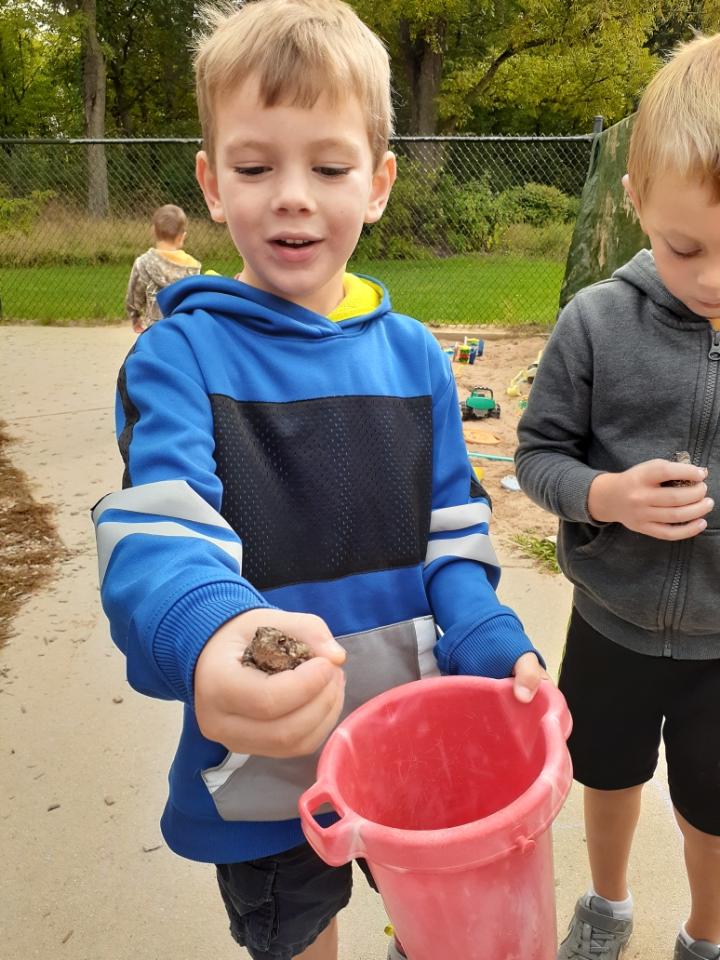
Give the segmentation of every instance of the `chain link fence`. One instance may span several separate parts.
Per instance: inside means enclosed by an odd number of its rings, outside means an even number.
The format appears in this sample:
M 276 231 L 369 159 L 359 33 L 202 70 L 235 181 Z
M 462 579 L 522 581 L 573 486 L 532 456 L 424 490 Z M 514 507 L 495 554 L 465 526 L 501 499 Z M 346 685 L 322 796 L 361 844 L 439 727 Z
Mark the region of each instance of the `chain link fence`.
M 399 177 L 382 221 L 365 229 L 350 267 L 387 283 L 395 308 L 433 324 L 546 324 L 554 321 L 572 228 L 589 161 L 593 134 L 568 137 L 518 137 L 396 138 L 391 146 L 398 156 Z M 233 276 L 242 266 L 224 227 L 211 223 L 194 176 L 194 157 L 200 143 L 192 138 L 149 140 L 0 140 L 0 296 L 3 322 L 92 323 L 118 321 L 124 317 L 124 296 L 132 260 L 151 245 L 150 218 L 155 207 L 169 202 L 182 206 L 190 219 L 186 247 L 208 269 Z

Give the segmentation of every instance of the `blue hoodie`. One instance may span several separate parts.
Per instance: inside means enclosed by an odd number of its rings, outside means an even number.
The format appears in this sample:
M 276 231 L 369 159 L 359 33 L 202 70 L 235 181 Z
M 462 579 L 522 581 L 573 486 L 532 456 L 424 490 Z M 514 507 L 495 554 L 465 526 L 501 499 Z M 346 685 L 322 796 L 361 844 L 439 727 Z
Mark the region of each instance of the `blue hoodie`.
M 204 644 L 224 622 L 251 608 L 272 607 L 319 614 L 348 653 L 345 714 L 384 689 L 438 672 L 508 676 L 518 656 L 533 649 L 513 611 L 499 605 L 494 589 L 500 574 L 488 534 L 490 505 L 467 460 L 455 386 L 448 360 L 432 336 L 417 321 L 392 312 L 387 292 L 372 312 L 338 322 L 229 278 L 201 276 L 180 281 L 159 294 L 165 318 L 140 337 L 120 371 L 116 411 L 118 441 L 126 465 L 122 491 L 104 497 L 92 512 L 97 531 L 102 599 L 114 641 L 126 656 L 129 683 L 144 694 L 184 702 L 183 730 L 170 774 L 170 791 L 161 826 L 169 846 L 184 857 L 209 862 L 239 862 L 285 850 L 304 841 L 297 815 L 297 796 L 313 782 L 317 756 L 281 760 L 235 754 L 201 736 L 193 710 L 193 672 Z

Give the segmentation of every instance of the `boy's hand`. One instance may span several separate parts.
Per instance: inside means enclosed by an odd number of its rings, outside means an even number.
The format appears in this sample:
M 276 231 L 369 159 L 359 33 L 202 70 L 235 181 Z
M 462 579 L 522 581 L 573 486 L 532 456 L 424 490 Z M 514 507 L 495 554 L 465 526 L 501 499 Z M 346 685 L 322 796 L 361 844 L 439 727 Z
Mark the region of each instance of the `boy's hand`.
M 345 658 L 345 650 L 334 640 L 324 620 L 312 615 L 267 609 L 255 609 L 235 617 L 219 628 L 206 644 L 196 664 L 194 679 L 195 711 L 199 727 L 205 737 L 220 743 L 233 752 L 274 757 L 293 757 L 313 753 L 335 726 L 343 705 L 345 676 L 340 666 Z M 271 675 L 240 663 L 241 656 L 259 626 L 272 626 L 309 645 L 317 655 L 295 669 Z
M 144 331 L 144 327 L 141 321 L 137 320 L 132 323 L 132 328 L 135 333 L 138 334 L 142 333 Z
M 537 656 L 533 652 L 528 652 L 519 657 L 514 666 L 512 673 L 514 678 L 513 691 L 517 700 L 524 703 L 529 703 L 534 697 L 543 679 L 551 679 L 538 660 Z
M 707 487 L 704 482 L 708 470 L 697 466 L 658 459 L 641 463 L 623 472 L 599 474 L 591 483 L 588 498 L 588 512 L 598 522 L 619 522 L 630 530 L 663 540 L 679 540 L 691 538 L 702 532 L 708 526 L 704 516 L 714 508 L 714 501 L 707 496 Z M 669 481 L 690 481 L 690 486 L 662 486 Z

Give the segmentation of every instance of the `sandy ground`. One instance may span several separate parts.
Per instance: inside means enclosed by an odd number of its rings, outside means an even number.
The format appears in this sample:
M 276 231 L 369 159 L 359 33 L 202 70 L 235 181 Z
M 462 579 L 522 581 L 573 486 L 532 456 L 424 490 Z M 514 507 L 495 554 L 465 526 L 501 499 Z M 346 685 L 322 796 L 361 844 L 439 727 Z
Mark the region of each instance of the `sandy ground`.
M 476 387 L 490 387 L 501 416 L 466 421 L 464 429 L 468 450 L 478 453 L 513 457 L 516 445 L 516 428 L 532 385 L 521 377 L 515 387 L 520 396 L 508 396 L 507 391 L 514 379 L 536 360 L 548 338 L 542 336 L 489 338 L 486 334 L 483 355 L 472 365 L 452 363 L 460 399 L 464 400 Z M 522 532 L 540 538 L 556 534 L 556 519 L 532 503 L 524 494 L 506 489 L 501 484 L 502 478 L 514 475 L 514 464 L 486 459 L 473 459 L 474 463 L 482 468 L 484 474 L 482 481 L 491 497 L 493 505 L 493 536 L 496 544 L 513 556 L 521 555 L 512 538 Z M 453 341 L 453 334 L 441 333 L 441 344 L 448 347 Z M 496 442 L 476 442 L 487 434 Z
M 133 338 L 125 327 L 74 329 L 1 327 L 0 332 L 0 409 L 15 440 L 16 465 L 27 474 L 37 499 L 54 507 L 60 534 L 69 551 L 53 580 L 25 602 L 14 623 L 14 636 L 0 654 L 0 919 L 2 960 L 190 960 L 246 957 L 230 940 L 211 869 L 173 856 L 162 842 L 157 823 L 165 797 L 167 772 L 180 724 L 180 705 L 146 699 L 125 684 L 123 657 L 113 648 L 98 601 L 96 561 L 89 509 L 103 494 L 119 487 L 121 469 L 113 435 L 112 402 L 116 372 Z M 669 960 L 677 926 L 686 917 L 687 893 L 679 872 L 681 850 L 662 771 L 649 785 L 630 877 L 636 900 L 637 932 L 627 960 Z M 571 598 L 564 578 L 538 572 L 526 558 L 501 547 L 504 565 L 500 597 L 516 608 L 555 673 Z M 575 787 L 554 826 L 557 907 L 561 928 L 586 880 L 580 794 Z M 503 416 L 490 427 L 503 441 L 489 449 L 506 452 L 512 445 L 511 427 L 518 410 L 501 396 L 509 377 L 534 358 L 540 346 L 535 341 L 487 343 L 483 365 L 460 372 L 476 385 L 497 386 Z M 382 903 L 360 880 L 352 903 L 341 919 L 341 960 L 383 960 L 386 946 Z M 500 541 L 513 531 L 548 523 L 520 494 L 504 493 L 488 473 L 488 485 L 495 500 Z

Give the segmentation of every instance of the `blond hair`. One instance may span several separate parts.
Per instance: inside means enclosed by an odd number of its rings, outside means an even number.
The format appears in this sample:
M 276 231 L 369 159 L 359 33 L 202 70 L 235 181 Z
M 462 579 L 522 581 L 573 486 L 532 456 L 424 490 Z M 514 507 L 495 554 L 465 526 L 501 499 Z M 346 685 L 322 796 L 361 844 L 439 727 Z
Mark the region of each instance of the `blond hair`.
M 381 41 L 343 0 L 254 0 L 244 4 L 239 10 L 231 6 L 204 6 L 203 11 L 209 29 L 197 42 L 194 62 L 198 108 L 202 128 L 203 144 L 211 163 L 215 163 L 213 118 L 215 99 L 252 77 L 257 79 L 261 103 L 266 107 L 284 104 L 310 109 L 322 94 L 327 95 L 332 107 L 355 95 L 363 108 L 374 161 L 377 165 L 387 149 L 393 118 L 388 54 Z
M 154 234 L 157 240 L 168 241 L 175 241 L 187 228 L 187 217 L 184 211 L 178 206 L 171 204 L 166 204 L 156 209 L 153 214 L 152 223 Z
M 715 200 L 720 202 L 720 33 L 709 37 L 700 36 L 679 46 L 672 57 L 653 78 L 642 97 L 632 130 L 628 161 L 628 171 L 631 184 L 640 204 L 648 196 L 654 177 L 668 172 L 709 185 Z

